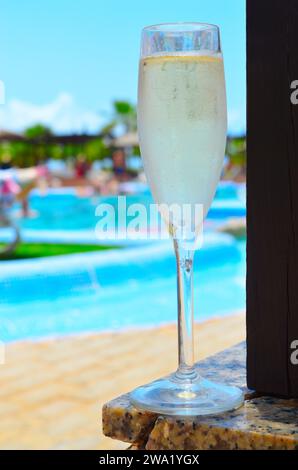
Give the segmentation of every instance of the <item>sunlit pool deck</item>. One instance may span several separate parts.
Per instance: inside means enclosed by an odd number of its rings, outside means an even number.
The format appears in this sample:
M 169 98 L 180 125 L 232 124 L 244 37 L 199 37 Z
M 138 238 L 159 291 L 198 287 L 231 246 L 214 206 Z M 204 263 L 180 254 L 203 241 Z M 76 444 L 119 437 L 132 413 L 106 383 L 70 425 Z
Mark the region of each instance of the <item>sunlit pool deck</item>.
M 6 345 L 6 353 L 5 364 L 0 365 L 0 449 L 101 449 L 124 448 L 128 445 L 104 437 L 100 432 L 101 424 L 100 412 L 102 404 L 117 395 L 124 393 L 138 385 L 173 371 L 176 365 L 176 328 L 173 324 L 152 330 L 147 328 L 122 332 L 72 335 L 49 340 L 37 341 L 18 341 Z M 203 358 L 226 348 L 243 340 L 245 336 L 245 317 L 243 312 L 228 317 L 210 320 L 196 326 L 196 340 L 195 345 L 199 347 L 199 358 Z

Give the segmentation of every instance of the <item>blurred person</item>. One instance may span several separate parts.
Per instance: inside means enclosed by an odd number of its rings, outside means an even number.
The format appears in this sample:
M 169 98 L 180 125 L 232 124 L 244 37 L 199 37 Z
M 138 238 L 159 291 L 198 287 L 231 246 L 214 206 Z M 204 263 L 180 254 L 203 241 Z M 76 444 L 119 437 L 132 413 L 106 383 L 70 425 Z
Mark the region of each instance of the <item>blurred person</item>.
M 90 164 L 87 162 L 86 158 L 83 154 L 79 154 L 81 155 L 78 155 L 77 160 L 75 164 L 75 173 L 77 178 L 85 178 L 90 168 Z
M 118 181 L 126 181 L 129 177 L 128 172 L 127 174 L 126 164 L 125 151 L 122 149 L 115 149 L 112 154 L 113 168 L 113 170 L 114 174 Z

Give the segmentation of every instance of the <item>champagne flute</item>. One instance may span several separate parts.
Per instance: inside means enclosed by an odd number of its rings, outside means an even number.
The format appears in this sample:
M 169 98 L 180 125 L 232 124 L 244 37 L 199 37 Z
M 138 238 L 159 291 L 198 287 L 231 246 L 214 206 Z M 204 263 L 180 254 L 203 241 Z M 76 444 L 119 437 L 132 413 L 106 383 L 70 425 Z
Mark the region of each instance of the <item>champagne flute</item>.
M 131 402 L 138 408 L 170 415 L 205 415 L 218 413 L 237 408 L 243 403 L 243 393 L 237 387 L 214 383 L 201 377 L 194 365 L 193 342 L 193 262 L 203 218 L 209 210 L 220 176 L 225 150 L 227 119 L 224 68 L 221 50 L 219 28 L 214 25 L 198 23 L 179 23 L 149 26 L 143 29 L 139 70 L 138 115 L 138 124 L 141 152 L 147 177 L 155 202 L 163 207 L 178 207 L 179 211 L 160 210 L 173 238 L 177 263 L 178 297 L 178 330 L 179 362 L 177 371 L 169 376 L 139 387 L 130 393 Z M 183 210 L 185 204 L 192 209 L 187 216 Z M 202 211 L 196 212 L 192 208 L 200 206 Z M 201 217 L 192 216 L 200 213 Z

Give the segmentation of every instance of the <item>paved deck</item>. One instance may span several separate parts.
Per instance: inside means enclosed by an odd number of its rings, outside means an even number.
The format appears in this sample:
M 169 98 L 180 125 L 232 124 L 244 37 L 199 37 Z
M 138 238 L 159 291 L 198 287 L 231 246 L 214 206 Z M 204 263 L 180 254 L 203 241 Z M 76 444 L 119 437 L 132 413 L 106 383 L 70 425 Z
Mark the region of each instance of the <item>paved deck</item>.
M 168 326 L 159 329 L 74 336 L 38 342 L 19 342 L 6 346 L 6 363 L 0 366 L 0 449 L 99 449 L 126 448 L 127 444 L 110 440 L 101 434 L 101 406 L 116 395 L 124 393 L 136 386 L 173 371 L 176 365 L 176 326 Z M 225 318 L 209 321 L 195 327 L 199 335 L 199 358 L 203 358 L 241 341 L 245 336 L 245 318 L 243 313 Z

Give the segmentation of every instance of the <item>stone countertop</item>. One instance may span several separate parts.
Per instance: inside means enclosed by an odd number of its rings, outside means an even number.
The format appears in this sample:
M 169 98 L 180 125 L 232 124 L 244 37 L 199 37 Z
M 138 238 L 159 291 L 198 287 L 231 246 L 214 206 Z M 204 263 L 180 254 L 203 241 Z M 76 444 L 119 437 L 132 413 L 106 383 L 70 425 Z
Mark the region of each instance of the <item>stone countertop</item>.
M 287 400 L 262 396 L 258 396 L 246 387 L 246 357 L 245 342 L 198 363 L 197 366 L 202 376 L 211 380 L 241 387 L 244 391 L 246 399 L 244 406 L 235 411 L 211 416 L 179 418 L 164 416 L 136 409 L 131 405 L 128 395 L 123 395 L 104 405 L 103 410 L 103 433 L 109 437 L 133 444 L 135 448 L 145 448 L 149 450 L 168 450 L 239 449 L 298 449 L 298 400 Z

